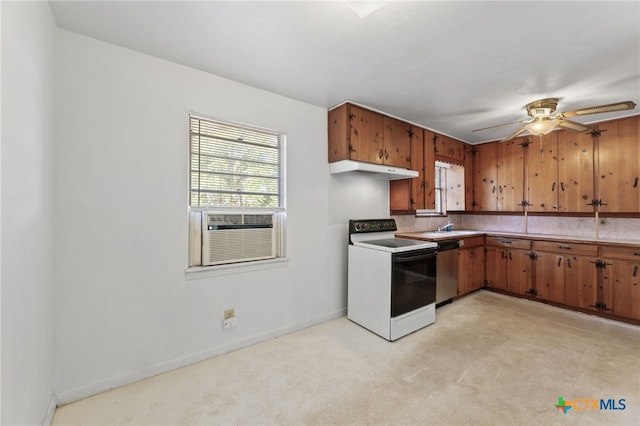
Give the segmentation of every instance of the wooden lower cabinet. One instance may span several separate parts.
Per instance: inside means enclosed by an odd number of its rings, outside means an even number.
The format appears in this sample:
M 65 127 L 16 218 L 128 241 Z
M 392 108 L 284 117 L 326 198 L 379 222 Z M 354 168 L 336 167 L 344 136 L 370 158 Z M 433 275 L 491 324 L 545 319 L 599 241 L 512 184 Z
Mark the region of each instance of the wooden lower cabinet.
M 523 240 L 498 237 L 487 237 L 486 258 L 486 285 L 489 287 L 506 291 L 517 294 L 525 294 L 531 287 L 531 263 L 529 247 L 531 243 L 527 240 Z
M 603 257 L 602 265 L 603 277 L 601 287 L 601 303 L 599 307 L 605 312 L 622 317 L 640 320 L 640 248 L 604 246 L 601 248 Z
M 535 263 L 533 294 L 540 299 L 579 308 L 596 310 L 598 298 L 598 277 L 597 260 L 598 248 L 594 245 L 547 241 L 533 241 L 533 256 Z
M 483 287 L 485 283 L 485 259 L 484 236 L 480 237 L 474 237 L 461 240 L 461 247 L 459 250 L 459 255 L 458 292 L 459 296 L 467 294 Z

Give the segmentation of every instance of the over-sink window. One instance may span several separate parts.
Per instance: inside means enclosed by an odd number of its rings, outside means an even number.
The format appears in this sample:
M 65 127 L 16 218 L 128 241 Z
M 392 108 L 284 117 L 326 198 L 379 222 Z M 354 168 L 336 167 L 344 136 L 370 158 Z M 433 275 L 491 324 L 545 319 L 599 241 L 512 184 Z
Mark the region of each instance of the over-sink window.
M 464 183 L 464 167 L 462 166 L 437 161 L 435 171 L 435 214 L 445 215 L 448 211 L 465 210 Z

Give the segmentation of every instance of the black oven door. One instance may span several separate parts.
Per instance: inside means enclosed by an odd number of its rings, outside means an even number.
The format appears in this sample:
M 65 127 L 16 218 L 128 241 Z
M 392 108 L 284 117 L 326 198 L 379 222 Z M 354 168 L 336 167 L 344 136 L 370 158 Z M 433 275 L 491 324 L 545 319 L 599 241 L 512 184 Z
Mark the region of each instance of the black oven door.
M 436 253 L 435 249 L 424 249 L 400 253 L 396 253 L 392 255 L 391 311 L 391 317 L 396 317 L 433 303 L 436 299 Z

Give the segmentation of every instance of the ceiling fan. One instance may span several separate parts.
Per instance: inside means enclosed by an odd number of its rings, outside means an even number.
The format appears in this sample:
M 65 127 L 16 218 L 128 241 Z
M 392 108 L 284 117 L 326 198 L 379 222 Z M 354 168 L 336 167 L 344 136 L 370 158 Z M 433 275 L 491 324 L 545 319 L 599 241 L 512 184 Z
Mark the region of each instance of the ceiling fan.
M 633 101 L 626 101 L 612 104 L 596 106 L 570 111 L 559 113 L 554 116 L 551 115 L 556 109 L 558 102 L 558 98 L 548 98 L 534 101 L 526 105 L 526 109 L 530 119 L 472 130 L 474 132 L 514 124 L 525 124 L 520 128 L 500 141 L 502 142 L 507 141 L 516 137 L 526 131 L 534 135 L 542 136 L 552 131 L 557 127 L 576 132 L 585 132 L 591 127 L 565 118 L 594 114 L 634 109 L 636 105 Z

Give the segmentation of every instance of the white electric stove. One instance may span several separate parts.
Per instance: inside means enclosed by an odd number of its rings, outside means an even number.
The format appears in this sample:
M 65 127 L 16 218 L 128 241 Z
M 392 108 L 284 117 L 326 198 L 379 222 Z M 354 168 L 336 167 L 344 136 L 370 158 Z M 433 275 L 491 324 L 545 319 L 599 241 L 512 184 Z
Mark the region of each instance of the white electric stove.
M 349 220 L 348 275 L 348 318 L 354 322 L 390 341 L 395 340 L 430 324 L 435 321 L 437 243 L 398 238 L 394 237 L 397 227 L 394 219 Z

